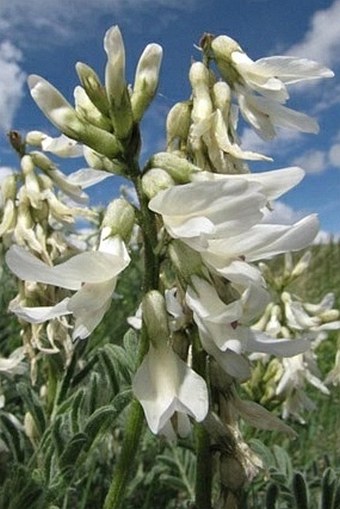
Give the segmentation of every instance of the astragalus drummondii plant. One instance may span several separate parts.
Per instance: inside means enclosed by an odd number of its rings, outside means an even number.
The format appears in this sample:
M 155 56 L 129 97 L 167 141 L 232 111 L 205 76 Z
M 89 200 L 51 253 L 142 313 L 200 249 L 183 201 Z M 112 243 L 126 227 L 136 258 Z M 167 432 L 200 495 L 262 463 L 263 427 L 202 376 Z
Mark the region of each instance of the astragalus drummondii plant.
M 300 304 L 287 295 L 281 296 L 292 317 L 289 323 L 295 334 L 281 334 L 271 328 L 253 325 L 271 304 L 271 296 L 257 261 L 309 246 L 318 231 L 318 218 L 313 214 L 291 225 L 266 224 L 265 211 L 275 207 L 275 200 L 300 182 L 305 172 L 297 166 L 251 174 L 247 161 L 272 159 L 242 147 L 238 134 L 238 112 L 264 139 L 276 136 L 275 126 L 316 133 L 316 121 L 285 106 L 290 83 L 333 76 L 331 71 L 312 61 L 290 57 L 270 57 L 253 62 L 235 41 L 226 36 L 204 35 L 200 42 L 200 59 L 192 63 L 188 74 L 192 90 L 190 97 L 174 105 L 167 116 L 167 145 L 163 152 L 154 153 L 143 167 L 139 166 L 142 138 L 139 124 L 158 90 L 163 50 L 158 44 L 149 44 L 140 57 L 133 82 L 129 85 L 125 72 L 125 47 L 119 28 L 115 25 L 106 32 L 103 45 L 107 56 L 104 85 L 94 70 L 82 62 L 75 65 L 81 83 L 74 89 L 74 106 L 50 83 L 36 74 L 27 79 L 32 98 L 62 135 L 54 139 L 38 131 L 29 132 L 23 140 L 13 131 L 10 139 L 20 158 L 20 172 L 7 178 L 3 186 L 3 217 L 0 231 L 8 250 L 6 256 L 7 267 L 19 278 L 19 291 L 8 307 L 20 320 L 24 347 L 29 358 L 34 361 L 33 382 L 37 376 L 37 364 L 43 356 L 65 349 L 65 365 L 82 362 L 76 352 L 85 340 L 90 343 L 97 326 L 122 305 L 114 290 L 133 256 L 143 259 L 141 294 L 136 317 L 129 319 L 138 336 L 138 352 L 131 383 L 133 394 L 128 413 L 122 445 L 104 505 L 105 509 L 121 508 L 133 456 L 138 448 L 144 418 L 152 432 L 172 440 L 195 434 L 197 468 L 195 503 L 197 509 L 238 507 L 243 487 L 256 474 L 260 463 L 242 438 L 238 425 L 239 416 L 257 427 L 295 434 L 291 428 L 255 402 L 242 400 L 238 393 L 239 385 L 252 377 L 252 355 L 273 356 L 294 361 L 310 353 L 312 336 L 299 333 L 298 321 L 304 317 Z M 130 202 L 126 195 L 113 200 L 102 214 L 88 207 L 84 188 L 115 174 L 127 178 L 138 198 Z M 52 161 L 51 157 L 84 157 L 89 167 L 66 177 Z M 91 229 L 88 242 L 75 241 L 70 228 L 81 215 L 98 227 Z M 219 474 L 219 494 L 212 499 L 213 463 Z M 47 392 L 55 381 L 47 377 Z M 117 339 L 109 336 L 107 340 L 111 344 Z

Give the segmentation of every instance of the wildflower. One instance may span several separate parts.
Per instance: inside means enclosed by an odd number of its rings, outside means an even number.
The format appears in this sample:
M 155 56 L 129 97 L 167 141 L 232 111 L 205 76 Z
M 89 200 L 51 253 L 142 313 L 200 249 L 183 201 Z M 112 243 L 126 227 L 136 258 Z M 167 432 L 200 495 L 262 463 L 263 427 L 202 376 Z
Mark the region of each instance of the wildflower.
M 227 36 L 223 35 L 211 39 L 205 50 L 212 55 L 224 80 L 229 84 L 237 98 L 242 115 L 255 129 L 259 135 L 265 138 L 271 138 L 276 135 L 274 125 L 314 133 L 318 131 L 318 125 L 315 120 L 303 114 L 282 106 L 289 97 L 287 85 L 320 78 L 328 78 L 334 76 L 333 72 L 316 62 L 306 59 L 287 56 L 276 56 L 264 58 L 254 61 L 247 56 L 237 42 Z
M 173 350 L 169 342 L 170 336 L 165 299 L 158 291 L 150 291 L 144 298 L 142 304 L 142 315 L 150 341 L 150 348 L 143 361 L 137 371 L 133 380 L 133 391 L 143 407 L 148 424 L 152 432 L 164 434 L 170 438 L 175 436 L 173 424 L 175 417 L 176 427 L 179 435 L 186 436 L 190 430 L 188 415 L 192 417 L 199 422 L 205 418 L 208 411 L 208 391 L 204 379 L 192 370 Z
M 67 297 L 53 306 L 33 307 L 25 307 L 16 298 L 11 302 L 9 309 L 22 319 L 31 323 L 41 323 L 68 314 L 73 314 L 75 318 L 75 324 L 73 334 L 73 339 L 88 337 L 99 323 L 110 306 L 112 295 L 116 285 L 118 274 L 123 271 L 130 261 L 125 245 L 119 236 L 107 237 L 108 231 L 104 228 L 101 234 L 101 240 L 97 251 L 81 253 L 60 264 L 53 267 L 46 264 L 25 250 L 17 246 L 12 246 L 6 254 L 6 261 L 9 267 L 15 275 L 24 280 L 53 285 L 63 288 L 77 291 L 72 297 Z

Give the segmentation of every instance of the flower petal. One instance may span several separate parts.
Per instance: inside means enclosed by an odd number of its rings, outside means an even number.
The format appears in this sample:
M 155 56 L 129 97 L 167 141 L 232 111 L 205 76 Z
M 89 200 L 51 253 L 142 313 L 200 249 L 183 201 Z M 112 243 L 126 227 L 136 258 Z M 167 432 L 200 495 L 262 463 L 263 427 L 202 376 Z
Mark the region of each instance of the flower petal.
M 18 316 L 18 318 L 30 323 L 42 323 L 48 320 L 62 316 L 67 315 L 72 313 L 68 308 L 69 298 L 65 298 L 54 306 L 28 307 L 21 306 L 15 299 L 11 302 L 9 306 L 9 310 Z

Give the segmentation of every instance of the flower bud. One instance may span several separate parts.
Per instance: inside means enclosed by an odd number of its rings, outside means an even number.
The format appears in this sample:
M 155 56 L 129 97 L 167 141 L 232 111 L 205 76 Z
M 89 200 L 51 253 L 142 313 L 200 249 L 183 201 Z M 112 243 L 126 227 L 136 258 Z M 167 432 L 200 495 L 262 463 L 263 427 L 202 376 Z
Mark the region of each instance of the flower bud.
M 340 312 L 338 311 L 340 310 L 333 309 L 329 309 L 320 314 L 319 317 L 322 321 L 324 323 L 332 322 L 333 321 L 338 320 Z
M 34 171 L 35 167 L 34 163 L 30 155 L 24 155 L 21 160 L 21 168 L 24 176 L 25 182 L 25 186 L 27 191 L 27 195 L 32 207 L 35 208 L 41 208 L 41 203 L 42 203 L 39 183 L 36 175 Z
M 77 86 L 74 90 L 75 107 L 76 111 L 83 120 L 95 126 L 108 131 L 112 131 L 112 126 L 110 120 L 100 112 L 90 99 L 83 88 L 81 86 Z
M 27 436 L 34 445 L 36 444 L 37 440 L 39 440 L 39 432 L 37 428 L 36 424 L 32 415 L 30 412 L 26 412 L 25 416 L 24 417 L 24 429 Z
M 84 146 L 83 150 L 83 154 L 86 161 L 90 167 L 95 169 L 109 172 L 118 175 L 123 175 L 125 170 L 125 165 L 117 159 L 112 160 L 97 152 L 93 150 L 88 147 Z
M 166 124 L 167 138 L 167 145 L 170 146 L 177 139 L 179 139 L 179 142 L 185 142 L 188 136 L 191 120 L 192 102 L 190 101 L 177 102 L 173 107 L 172 107 L 167 116 Z
M 192 276 L 194 275 L 205 278 L 204 271 L 205 271 L 200 254 L 192 249 L 188 246 L 182 242 L 178 240 L 173 240 L 169 246 L 169 255 L 176 271 L 186 284 L 190 284 Z
M 122 146 L 114 135 L 90 124 L 82 120 L 77 113 L 57 89 L 44 79 L 36 75 L 31 75 L 28 79 L 31 94 L 38 106 L 52 123 L 58 128 L 67 136 L 73 139 L 81 142 L 110 158 L 115 157 L 122 153 Z
M 14 174 L 8 174 L 4 179 L 1 184 L 1 196 L 3 201 L 10 200 L 14 200 L 16 196 L 16 178 Z
M 242 49 L 237 42 L 228 36 L 223 35 L 214 38 L 211 43 L 211 52 L 216 62 L 218 68 L 222 76 L 227 82 L 232 84 L 236 81 L 241 80 L 237 72 L 232 65 L 232 54 L 235 52 L 239 52 L 243 53 Z
M 310 263 L 312 257 L 312 253 L 308 250 L 299 260 L 298 262 L 293 269 L 291 273 L 291 277 L 294 278 L 300 276 L 308 267 Z
M 27 143 L 29 145 L 41 147 L 41 143 L 46 136 L 46 134 L 40 131 L 34 130 L 33 131 L 29 131 L 26 135 L 25 139 L 25 143 Z
M 144 50 L 139 60 L 136 71 L 131 101 L 133 117 L 136 122 L 140 121 L 145 111 L 151 102 L 156 92 L 158 84 L 163 51 L 161 46 L 157 44 L 148 44 Z
M 1 237 L 12 230 L 15 226 L 16 222 L 16 209 L 14 204 L 14 200 L 10 199 L 6 200 L 6 201 L 2 211 L 2 218 L 0 222 L 0 237 Z
M 128 242 L 130 238 L 135 221 L 135 214 L 133 206 L 123 198 L 119 198 L 114 200 L 109 204 L 107 208 L 103 219 L 102 226 L 104 228 L 106 227 L 110 229 L 110 236 L 118 235 L 126 242 Z
M 185 159 L 185 158 L 177 156 L 173 153 L 161 152 L 156 154 L 150 159 L 149 163 L 149 167 L 156 168 L 160 168 L 165 170 L 173 178 L 176 183 L 189 183 L 193 174 L 201 171 L 202 170 Z
M 189 73 L 189 78 L 193 92 L 193 103 L 192 118 L 195 123 L 208 119 L 213 111 L 213 107 L 210 95 L 210 76 L 209 69 L 201 62 L 194 62 L 191 66 Z
M 129 92 L 127 86 L 125 76 L 125 49 L 121 33 L 118 27 L 114 26 L 107 31 L 104 38 L 104 48 L 107 54 L 108 60 L 105 72 L 105 79 L 106 91 L 110 106 L 110 115 L 114 129 L 115 135 L 120 139 L 127 139 L 132 130 L 133 124 L 133 118 Z
M 150 290 L 144 297 L 142 303 L 142 315 L 149 338 L 155 347 L 164 345 L 168 340 L 169 334 L 168 320 L 164 296 L 159 291 L 155 290 Z
M 162 190 L 172 187 L 175 183 L 171 176 L 164 170 L 157 168 L 152 168 L 143 176 L 142 180 L 142 184 L 143 190 L 146 195 L 149 199 L 153 198 L 156 194 Z
M 231 91 L 229 86 L 226 82 L 220 81 L 215 83 L 213 87 L 213 99 L 215 108 L 221 110 L 223 119 L 229 125 L 229 116 L 231 104 Z
M 34 164 L 42 170 L 62 191 L 73 199 L 78 202 L 82 202 L 86 201 L 86 197 L 82 191 L 81 187 L 68 179 L 46 155 L 40 152 L 36 151 L 29 153 L 33 160 Z
M 118 26 L 112 26 L 106 33 L 104 37 L 104 48 L 108 59 L 105 71 L 105 84 L 107 96 L 111 104 L 112 101 L 119 104 L 126 88 L 125 71 L 125 49 L 123 39 L 120 30 Z
M 85 90 L 88 96 L 92 102 L 98 109 L 101 113 L 107 117 L 109 117 L 109 105 L 108 100 L 106 94 L 105 87 L 101 83 L 95 71 L 89 66 L 81 62 L 77 62 L 76 66 L 76 70 L 81 83 Z

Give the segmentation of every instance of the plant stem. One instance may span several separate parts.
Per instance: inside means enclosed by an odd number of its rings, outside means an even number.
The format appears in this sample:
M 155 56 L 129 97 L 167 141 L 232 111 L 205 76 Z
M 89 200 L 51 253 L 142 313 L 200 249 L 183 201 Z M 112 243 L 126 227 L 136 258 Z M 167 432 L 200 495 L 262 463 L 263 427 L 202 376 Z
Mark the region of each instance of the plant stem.
M 195 428 L 196 446 L 196 462 L 197 460 L 196 469 L 195 494 L 195 509 L 211 509 L 212 471 L 212 460 L 210 448 L 210 438 L 207 432 L 201 424 L 196 424 Z
M 131 466 L 137 451 L 142 432 L 144 420 L 143 409 L 137 400 L 134 400 L 131 405 L 130 411 L 124 433 L 124 437 L 121 450 L 120 456 L 116 465 L 112 482 L 104 503 L 103 509 L 119 509 L 124 501 L 125 492 L 131 471 Z M 139 223 L 142 231 L 144 244 L 144 269 L 143 290 L 144 294 L 153 289 L 158 289 L 159 283 L 159 258 L 156 252 L 157 242 L 158 242 L 155 216 L 148 208 L 148 201 L 142 189 L 141 176 L 136 165 L 131 174 L 131 179 L 134 183 L 140 204 L 139 217 Z M 141 338 L 137 364 L 140 364 L 148 350 L 149 342 L 144 324 L 141 333 Z
M 121 507 L 124 497 L 125 491 L 131 470 L 131 463 L 136 453 L 143 426 L 143 411 L 138 401 L 134 400 L 132 403 L 125 430 L 121 453 L 114 471 L 114 474 L 112 482 L 104 503 L 103 509 L 117 509 Z
M 196 469 L 195 492 L 195 509 L 211 509 L 212 507 L 211 501 L 212 495 L 212 462 L 210 438 L 202 424 L 196 424 L 195 427 L 196 449 Z M 193 369 L 205 379 L 206 379 L 206 355 L 201 346 L 197 334 L 193 333 Z

